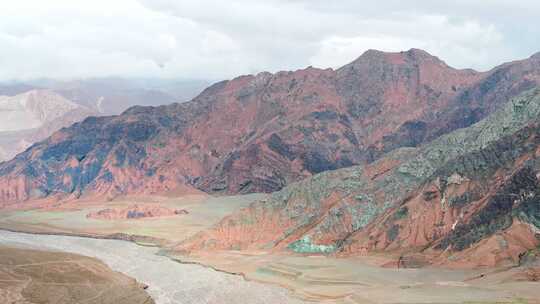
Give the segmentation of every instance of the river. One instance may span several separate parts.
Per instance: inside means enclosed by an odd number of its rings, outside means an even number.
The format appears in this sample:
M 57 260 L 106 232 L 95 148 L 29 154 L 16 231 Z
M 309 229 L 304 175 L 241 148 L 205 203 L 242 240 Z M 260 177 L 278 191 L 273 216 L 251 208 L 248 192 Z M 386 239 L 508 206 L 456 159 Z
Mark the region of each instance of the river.
M 223 273 L 198 265 L 178 263 L 164 256 L 156 255 L 158 248 L 139 246 L 133 243 L 117 240 L 107 240 L 67 236 L 47 235 L 38 235 L 0 231 L 0 245 L 20 246 L 35 249 L 69 252 L 96 258 L 107 264 L 111 269 L 125 274 L 149 286 L 147 291 L 158 304 L 225 304 L 229 303 L 242 304 L 282 304 L 304 303 L 296 298 L 292 298 L 288 290 L 276 286 L 247 281 L 240 276 Z

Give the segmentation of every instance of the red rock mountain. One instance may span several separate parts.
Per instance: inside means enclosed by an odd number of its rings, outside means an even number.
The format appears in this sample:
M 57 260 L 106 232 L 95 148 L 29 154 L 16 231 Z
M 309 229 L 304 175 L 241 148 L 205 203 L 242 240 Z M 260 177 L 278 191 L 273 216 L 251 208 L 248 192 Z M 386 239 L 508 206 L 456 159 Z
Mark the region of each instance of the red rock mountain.
M 373 163 L 322 173 L 290 185 L 266 199 L 226 217 L 215 227 L 201 232 L 178 246 L 176 250 L 187 252 L 220 249 L 286 250 L 309 254 L 360 255 L 377 252 L 395 253 L 400 266 L 413 267 L 430 264 L 459 267 L 504 265 L 515 266 L 523 262 L 540 244 L 540 89 L 533 89 L 513 99 L 483 120 L 469 127 L 454 131 L 418 148 L 401 148 L 387 154 Z
M 288 184 L 321 172 L 375 161 L 383 155 L 400 147 L 415 147 L 456 129 L 470 126 L 502 106 L 510 98 L 538 85 L 540 81 L 540 56 L 505 64 L 485 73 L 453 69 L 440 60 L 420 50 L 413 50 L 393 54 L 370 50 L 353 62 L 337 70 L 309 68 L 292 72 L 266 73 L 244 76 L 214 84 L 190 102 L 157 107 L 134 107 L 117 116 L 90 118 L 58 132 L 7 162 L 0 164 L 0 202 L 11 203 L 36 198 L 55 196 L 105 195 L 112 196 L 130 193 L 163 193 L 171 191 L 192 191 L 196 188 L 207 192 L 236 193 L 277 191 Z

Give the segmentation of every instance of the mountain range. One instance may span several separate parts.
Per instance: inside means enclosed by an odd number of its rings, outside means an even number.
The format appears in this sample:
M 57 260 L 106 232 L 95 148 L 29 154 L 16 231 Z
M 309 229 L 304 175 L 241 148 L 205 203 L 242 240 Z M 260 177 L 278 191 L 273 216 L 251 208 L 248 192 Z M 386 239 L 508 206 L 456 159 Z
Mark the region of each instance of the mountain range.
M 335 70 L 309 67 L 302 70 L 242 76 L 210 86 L 189 102 L 158 106 L 134 106 L 119 115 L 87 118 L 35 144 L 9 161 L 0 164 L 0 201 L 2 205 L 22 204 L 29 200 L 72 199 L 94 197 L 110 199 L 123 195 L 140 194 L 176 195 L 184 193 L 238 194 L 260 192 L 274 192 L 271 196 L 225 218 L 215 227 L 201 232 L 177 246 L 176 250 L 189 251 L 216 249 L 256 249 L 287 250 L 311 254 L 357 255 L 381 251 L 396 251 L 403 255 L 403 263 L 410 265 L 434 264 L 493 265 L 516 262 L 529 250 L 539 245 L 540 211 L 538 203 L 540 96 L 540 53 L 523 60 L 506 63 L 485 72 L 454 69 L 438 58 L 418 49 L 389 53 L 370 50 L 351 63 Z
M 94 78 L 69 80 L 41 79 L 0 82 L 0 96 L 13 96 L 33 90 L 49 90 L 73 102 L 100 113 L 107 115 L 116 115 L 135 105 L 157 106 L 174 102 L 182 102 L 190 100 L 199 93 L 210 83 L 206 80 L 176 79 L 131 78 L 105 77 L 103 78 Z
M 501 65 L 488 72 L 453 69 L 437 58 L 421 50 L 413 49 L 406 52 L 388 53 L 370 50 L 351 63 L 337 70 L 309 68 L 292 72 L 264 73 L 239 77 L 212 85 L 191 101 L 156 107 L 133 107 L 118 116 L 92 117 L 61 131 L 0 166 L 0 184 L 5 185 L 0 200 L 5 202 L 39 198 L 58 194 L 115 196 L 132 193 L 162 193 L 189 189 L 215 193 L 229 193 L 270 192 L 279 190 L 288 184 L 324 171 L 368 163 L 399 147 L 416 147 L 454 130 L 469 126 L 496 110 L 510 98 L 536 86 L 540 80 L 540 56 Z

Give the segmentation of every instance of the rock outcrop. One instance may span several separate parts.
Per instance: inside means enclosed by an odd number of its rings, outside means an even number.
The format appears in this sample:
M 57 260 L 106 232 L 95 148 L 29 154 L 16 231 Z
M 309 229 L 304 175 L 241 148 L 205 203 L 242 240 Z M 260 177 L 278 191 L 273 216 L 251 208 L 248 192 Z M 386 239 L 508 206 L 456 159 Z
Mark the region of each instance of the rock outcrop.
M 309 68 L 292 72 L 266 73 L 245 76 L 214 84 L 189 103 L 155 107 L 134 107 L 117 116 L 89 118 L 57 133 L 17 156 L 14 160 L 0 164 L 0 202 L 9 203 L 57 195 L 75 198 L 84 195 L 100 195 L 111 197 L 124 194 L 203 191 L 213 193 L 273 192 L 291 183 L 325 171 L 369 163 L 398 148 L 419 146 L 453 130 L 469 126 L 502 106 L 506 100 L 537 85 L 540 80 L 540 59 L 534 57 L 500 66 L 486 73 L 453 69 L 437 58 L 419 50 L 413 49 L 407 52 L 391 53 L 368 51 L 353 62 L 337 70 Z
M 125 208 L 110 208 L 104 209 L 94 212 L 87 214 L 88 218 L 96 219 L 109 220 L 126 220 L 131 219 L 154 218 L 172 216 L 187 214 L 189 213 L 183 209 L 173 209 L 163 206 L 157 206 L 153 204 L 135 204 L 129 206 Z

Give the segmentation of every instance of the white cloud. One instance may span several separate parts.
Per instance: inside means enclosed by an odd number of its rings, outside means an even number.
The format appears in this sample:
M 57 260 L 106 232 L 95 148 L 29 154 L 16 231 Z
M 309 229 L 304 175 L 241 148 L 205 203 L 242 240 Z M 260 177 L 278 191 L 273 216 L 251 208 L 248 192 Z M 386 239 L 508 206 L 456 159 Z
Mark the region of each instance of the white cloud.
M 426 15 L 410 16 L 392 19 L 361 20 L 363 30 L 356 36 L 347 37 L 339 36 L 332 36 L 321 41 L 317 52 L 311 57 L 310 62 L 314 65 L 338 67 L 353 60 L 368 49 L 373 49 L 394 52 L 415 48 L 423 49 L 446 60 L 455 66 L 461 68 L 467 68 L 472 67 L 482 69 L 494 66 L 493 57 L 499 59 L 510 52 L 503 44 L 503 35 L 492 25 L 483 26 L 475 21 L 466 21 L 459 23 L 451 23 L 447 17 L 439 15 Z
M 374 4 L 350 0 L 337 1 L 315 0 L 228 0 L 138 0 L 47 0 L 0 0 L 0 79 L 45 77 L 64 78 L 101 76 L 176 77 L 216 79 L 233 77 L 240 74 L 301 68 L 310 65 L 322 67 L 338 67 L 354 59 L 367 49 L 379 49 L 389 51 L 405 50 L 413 47 L 422 48 L 457 67 L 470 67 L 483 70 L 505 61 L 525 57 L 540 49 L 536 39 L 540 33 L 540 21 L 534 13 L 540 10 L 540 2 L 533 0 L 518 0 L 514 1 L 492 0 L 487 5 L 485 0 L 430 1 L 426 0 L 406 2 L 395 0 L 381 0 Z

